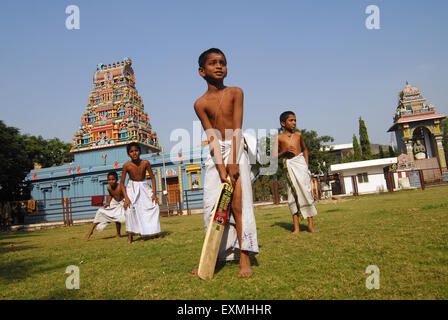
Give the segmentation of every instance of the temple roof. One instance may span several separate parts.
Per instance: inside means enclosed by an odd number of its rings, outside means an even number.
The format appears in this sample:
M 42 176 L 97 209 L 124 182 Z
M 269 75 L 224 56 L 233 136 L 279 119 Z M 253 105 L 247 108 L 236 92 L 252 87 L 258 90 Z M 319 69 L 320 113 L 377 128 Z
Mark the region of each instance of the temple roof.
M 402 98 L 406 97 L 415 96 L 421 96 L 420 90 L 418 87 L 412 86 L 407 82 L 406 83 L 406 87 L 402 90 L 401 95 Z
M 400 124 L 419 121 L 441 119 L 445 118 L 445 115 L 436 112 L 435 107 L 431 104 L 425 104 L 426 100 L 423 96 L 419 88 L 411 85 L 406 81 L 406 86 L 399 94 L 399 101 L 394 117 L 394 124 L 389 128 L 388 132 L 396 130 L 398 125 Z

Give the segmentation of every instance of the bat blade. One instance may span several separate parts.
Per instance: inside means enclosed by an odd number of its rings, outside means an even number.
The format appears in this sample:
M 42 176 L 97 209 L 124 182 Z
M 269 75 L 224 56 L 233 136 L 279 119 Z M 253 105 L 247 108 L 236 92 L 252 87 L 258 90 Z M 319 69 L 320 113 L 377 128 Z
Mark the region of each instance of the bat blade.
M 233 189 L 231 185 L 227 183 L 223 183 L 220 192 L 213 209 L 202 249 L 198 272 L 198 276 L 202 279 L 212 279 L 213 277 L 220 245 L 227 219 L 228 219 L 233 192 Z

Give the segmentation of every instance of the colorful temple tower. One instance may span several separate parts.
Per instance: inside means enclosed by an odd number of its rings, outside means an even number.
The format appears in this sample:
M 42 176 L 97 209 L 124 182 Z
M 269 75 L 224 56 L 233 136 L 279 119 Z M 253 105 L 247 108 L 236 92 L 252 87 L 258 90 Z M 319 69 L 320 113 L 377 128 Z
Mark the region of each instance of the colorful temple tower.
M 394 124 L 389 128 L 388 132 L 395 132 L 398 151 L 407 155 L 409 160 L 417 167 L 421 169 L 426 169 L 430 167 L 436 167 L 444 177 L 444 179 L 448 179 L 448 174 L 442 139 L 442 133 L 440 129 L 440 123 L 446 116 L 436 112 L 433 104 L 425 104 L 426 100 L 418 88 L 406 82 L 406 86 L 399 94 L 399 100 L 394 117 Z
M 133 142 L 137 142 L 145 146 L 148 153 L 160 151 L 156 132 L 151 127 L 149 117 L 145 111 L 143 101 L 135 86 L 135 77 L 130 57 L 108 65 L 102 64 L 98 65 L 93 75 L 93 81 L 94 87 L 89 95 L 87 107 L 82 115 L 82 122 L 80 128 L 74 135 L 72 152 L 76 153 L 119 146 Z

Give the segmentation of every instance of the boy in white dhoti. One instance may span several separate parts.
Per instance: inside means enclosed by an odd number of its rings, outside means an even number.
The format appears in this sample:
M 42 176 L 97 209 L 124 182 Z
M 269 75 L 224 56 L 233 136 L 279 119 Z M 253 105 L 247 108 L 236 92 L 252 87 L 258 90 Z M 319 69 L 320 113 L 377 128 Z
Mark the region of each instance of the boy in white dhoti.
M 107 189 L 111 197 L 109 199 L 103 208 L 98 209 L 91 228 L 86 236 L 85 240 L 88 240 L 96 227 L 97 231 L 100 232 L 110 223 L 115 222 L 116 226 L 116 238 L 120 238 L 121 223 L 125 223 L 125 211 L 123 206 L 124 202 L 124 196 L 121 187 L 118 183 L 118 174 L 114 171 L 110 171 L 107 176 L 109 185 Z
M 142 236 L 157 236 L 161 233 L 160 224 L 160 216 L 157 196 L 156 195 L 156 184 L 154 175 L 149 161 L 140 159 L 141 149 L 139 143 L 131 143 L 127 145 L 127 152 L 131 160 L 123 165 L 122 174 L 120 184 L 123 190 L 125 199 L 124 206 L 126 210 L 126 232 L 128 232 L 128 243 L 132 243 L 133 239 L 133 234 L 138 234 Z M 149 185 L 146 179 L 146 171 L 148 173 L 152 183 L 152 189 Z M 129 174 L 129 179 L 126 187 L 123 186 L 126 178 L 126 174 Z
M 296 130 L 296 115 L 291 111 L 286 111 L 281 114 L 280 119 L 280 123 L 284 132 L 278 135 L 274 147 L 274 157 L 283 158 L 288 198 L 288 203 L 290 211 L 293 216 L 294 229 L 293 233 L 297 235 L 300 231 L 299 218 L 299 211 L 303 218 L 308 219 L 308 232 L 318 232 L 314 229 L 313 222 L 313 216 L 317 215 L 317 211 L 314 205 L 314 199 L 312 194 L 311 181 L 311 175 L 308 168 L 309 162 L 308 155 L 308 151 L 301 133 Z
M 234 192 L 231 207 L 232 213 L 225 228 L 218 256 L 219 260 L 231 260 L 239 258 L 240 270 L 237 277 L 247 277 L 253 274 L 250 260 L 250 256 L 258 253 L 257 233 L 253 208 L 252 189 L 250 178 L 250 167 L 247 152 L 244 150 L 237 164 L 237 153 L 242 137 L 241 131 L 243 116 L 243 91 L 237 87 L 227 87 L 222 83 L 227 74 L 226 59 L 224 54 L 220 49 L 213 48 L 203 52 L 199 58 L 199 74 L 207 81 L 208 89 L 206 93 L 196 101 L 194 106 L 196 114 L 200 120 L 207 135 L 210 149 L 210 154 L 205 163 L 204 192 L 204 223 L 207 228 L 211 214 L 223 182 L 229 182 L 234 188 Z M 197 270 L 192 270 L 195 275 Z

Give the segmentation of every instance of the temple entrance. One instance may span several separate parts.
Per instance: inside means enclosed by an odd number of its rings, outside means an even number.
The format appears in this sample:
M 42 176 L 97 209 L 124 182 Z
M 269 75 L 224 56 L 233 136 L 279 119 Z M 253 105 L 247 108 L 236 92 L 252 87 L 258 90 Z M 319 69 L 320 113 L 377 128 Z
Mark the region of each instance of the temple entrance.
M 168 195 L 167 200 L 168 198 L 168 203 L 177 203 L 179 200 L 179 182 L 178 177 L 172 177 L 170 178 L 166 178 L 167 187 Z

